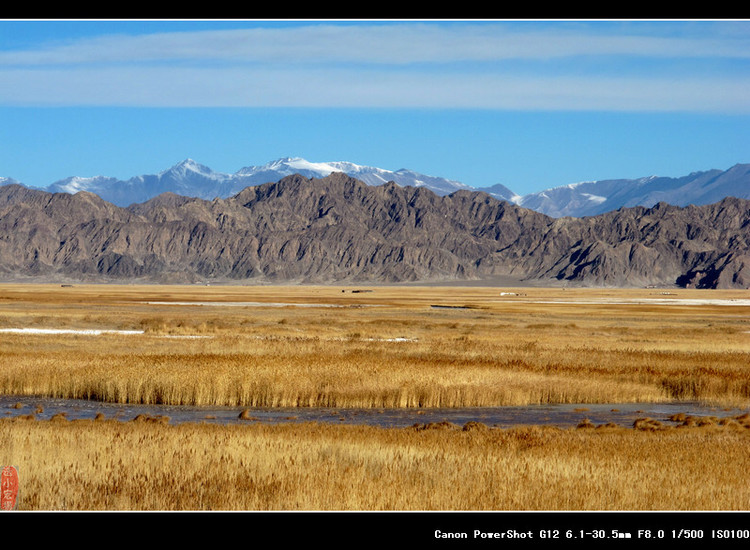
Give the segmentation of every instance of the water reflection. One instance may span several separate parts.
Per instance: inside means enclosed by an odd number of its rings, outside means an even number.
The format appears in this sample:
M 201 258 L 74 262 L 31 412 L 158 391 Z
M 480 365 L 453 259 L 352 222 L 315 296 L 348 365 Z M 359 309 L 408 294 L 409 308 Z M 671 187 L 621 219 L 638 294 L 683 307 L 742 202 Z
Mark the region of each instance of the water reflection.
M 729 409 L 706 406 L 696 402 L 580 405 L 573 404 L 506 407 L 450 409 L 345 409 L 323 408 L 282 408 L 206 407 L 116 404 L 77 400 L 36 397 L 0 396 L 0 414 L 4 417 L 32 415 L 39 420 L 48 420 L 59 414 L 69 420 L 102 418 L 129 421 L 141 415 L 160 418 L 171 424 L 190 422 L 195 423 L 233 424 L 259 422 L 274 423 L 314 422 L 370 425 L 384 427 L 407 427 L 417 424 L 448 422 L 458 425 L 464 425 L 469 422 L 479 422 L 491 427 L 506 428 L 523 425 L 547 425 L 565 428 L 574 427 L 586 420 L 596 425 L 610 423 L 630 428 L 637 419 L 647 417 L 669 424 L 669 416 L 681 413 L 694 416 L 732 417 L 749 412 L 743 409 Z

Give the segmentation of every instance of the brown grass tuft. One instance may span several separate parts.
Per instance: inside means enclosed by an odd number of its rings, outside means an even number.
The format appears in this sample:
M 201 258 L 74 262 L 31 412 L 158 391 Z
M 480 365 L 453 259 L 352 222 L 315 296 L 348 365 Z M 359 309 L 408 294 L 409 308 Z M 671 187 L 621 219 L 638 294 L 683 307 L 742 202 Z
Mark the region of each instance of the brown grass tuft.
M 635 420 L 633 424 L 633 428 L 637 430 L 646 431 L 655 431 L 669 428 L 659 421 L 649 418 L 641 418 Z

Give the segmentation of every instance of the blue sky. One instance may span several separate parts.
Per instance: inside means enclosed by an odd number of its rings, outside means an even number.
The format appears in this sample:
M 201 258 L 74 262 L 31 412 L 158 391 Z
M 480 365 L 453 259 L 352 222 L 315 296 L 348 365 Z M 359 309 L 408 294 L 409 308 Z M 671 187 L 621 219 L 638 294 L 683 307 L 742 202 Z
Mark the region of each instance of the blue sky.
M 344 160 L 393 170 L 404 168 L 481 187 L 501 183 L 522 194 L 579 181 L 659 175 L 674 176 L 750 162 L 750 22 L 742 20 L 606 21 L 416 21 L 245 21 L 135 21 L 1 20 L 0 29 L 0 174 L 39 187 L 71 175 L 128 177 L 159 172 L 188 157 L 224 173 L 291 155 L 318 162 Z

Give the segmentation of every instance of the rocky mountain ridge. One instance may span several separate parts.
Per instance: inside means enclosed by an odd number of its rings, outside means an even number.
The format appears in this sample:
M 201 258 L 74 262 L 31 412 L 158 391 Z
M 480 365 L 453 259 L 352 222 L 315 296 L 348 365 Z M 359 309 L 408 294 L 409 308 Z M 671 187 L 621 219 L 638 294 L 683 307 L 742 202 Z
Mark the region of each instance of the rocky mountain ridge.
M 464 190 L 441 196 L 425 188 L 402 187 L 392 182 L 374 187 L 340 172 L 318 179 L 293 174 L 273 183 L 247 187 L 231 197 L 206 200 L 167 193 L 123 209 L 90 192 L 50 193 L 13 184 L 0 187 L 0 279 L 32 277 L 54 280 L 105 281 L 280 283 L 384 283 L 454 281 L 489 281 L 501 277 L 515 279 L 521 283 L 608 286 L 676 285 L 703 288 L 747 288 L 750 284 L 750 201 L 729 197 L 711 205 L 680 207 L 660 203 L 651 208 L 633 206 L 587 218 L 554 218 L 481 193 Z
M 738 164 L 727 170 L 712 169 L 678 177 L 649 176 L 636 179 L 616 179 L 573 183 L 523 195 L 518 194 L 501 184 L 478 188 L 437 176 L 429 176 L 406 169 L 393 171 L 346 162 L 310 162 L 299 157 L 278 159 L 260 166 L 248 166 L 232 174 L 218 172 L 191 159 L 187 159 L 157 174 L 135 176 L 125 181 L 106 176 L 65 178 L 41 189 L 51 192 L 68 192 L 89 191 L 116 205 L 123 207 L 146 201 L 165 192 L 206 199 L 227 198 L 236 194 L 246 187 L 277 181 L 286 176 L 297 174 L 310 178 L 321 178 L 336 172 L 342 172 L 370 185 L 377 186 L 392 181 L 403 187 L 424 187 L 442 196 L 461 190 L 484 192 L 494 197 L 555 217 L 579 217 L 597 215 L 623 207 L 642 206 L 650 207 L 662 201 L 678 206 L 711 204 L 727 197 L 750 199 L 750 164 Z M 0 184 L 21 183 L 10 178 L 0 178 Z
M 245 167 L 232 174 L 215 171 L 191 159 L 186 159 L 168 169 L 155 174 L 136 176 L 124 181 L 109 177 L 99 176 L 89 178 L 71 177 L 55 182 L 46 187 L 45 191 L 74 193 L 83 190 L 93 192 L 109 202 L 122 207 L 146 201 L 166 192 L 203 199 L 227 198 L 247 187 L 277 181 L 287 176 L 297 174 L 310 178 L 321 178 L 336 172 L 345 173 L 375 187 L 391 181 L 405 187 L 425 187 L 443 196 L 458 190 L 471 188 L 459 182 L 425 175 L 406 169 L 392 171 L 374 167 L 363 166 L 348 162 L 335 162 L 315 163 L 296 157 L 286 157 L 258 166 Z
M 650 176 L 633 180 L 617 179 L 586 182 L 556 187 L 514 199 L 516 204 L 556 217 L 570 216 L 579 217 L 597 215 L 624 207 L 643 206 L 650 207 L 662 201 L 676 206 L 703 205 L 715 203 L 726 197 L 750 199 L 750 164 L 738 164 L 726 170 L 716 169 L 698 172 L 677 178 Z

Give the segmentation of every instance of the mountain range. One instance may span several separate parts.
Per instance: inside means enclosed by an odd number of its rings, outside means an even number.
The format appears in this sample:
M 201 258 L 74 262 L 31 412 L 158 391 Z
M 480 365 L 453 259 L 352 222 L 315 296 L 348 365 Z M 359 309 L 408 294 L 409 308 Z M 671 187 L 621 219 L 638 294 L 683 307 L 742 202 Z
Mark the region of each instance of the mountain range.
M 25 280 L 190 283 L 209 281 L 243 283 L 378 283 L 512 280 L 524 284 L 561 284 L 599 286 L 672 286 L 706 288 L 748 288 L 750 284 L 750 200 L 729 197 L 707 205 L 682 207 L 660 202 L 652 206 L 634 206 L 585 217 L 553 217 L 466 187 L 441 195 L 424 186 L 403 186 L 392 181 L 375 186 L 337 170 L 322 177 L 309 177 L 296 172 L 273 182 L 246 186 L 232 196 L 207 199 L 168 192 L 123 208 L 89 191 L 54 193 L 11 183 L 0 186 L 0 280 Z M 186 172 L 217 184 L 217 190 L 228 181 L 190 161 L 177 166 Z M 690 179 L 705 191 L 723 176 L 719 172 L 712 177 Z M 177 181 L 175 168 L 152 182 L 156 185 Z M 244 175 L 251 179 L 257 172 L 248 169 Z
M 407 169 L 394 171 L 358 165 L 350 162 L 333 162 L 317 163 L 298 158 L 282 158 L 263 165 L 245 167 L 232 174 L 215 171 L 191 159 L 187 159 L 157 174 L 137 176 L 125 181 L 100 176 L 91 178 L 71 177 L 56 182 L 43 189 L 52 192 L 74 193 L 80 191 L 93 192 L 109 202 L 122 207 L 145 201 L 165 192 L 203 199 L 227 198 L 238 193 L 245 188 L 279 180 L 284 177 L 295 174 L 310 178 L 321 178 L 336 172 L 342 172 L 370 185 L 380 185 L 392 181 L 402 186 L 426 187 L 440 195 L 445 195 L 461 189 L 472 189 L 462 183 L 442 178 L 423 175 Z
M 502 184 L 479 188 L 469 186 L 457 181 L 435 176 L 429 176 L 406 169 L 393 171 L 345 162 L 312 162 L 299 158 L 282 158 L 260 166 L 245 167 L 232 174 L 215 171 L 191 159 L 187 159 L 157 174 L 136 176 L 124 181 L 105 176 L 87 177 L 74 176 L 53 183 L 42 189 L 51 192 L 75 193 L 79 191 L 89 191 L 118 206 L 126 207 L 132 204 L 144 202 L 166 192 L 202 199 L 229 198 L 247 187 L 278 181 L 284 177 L 296 174 L 309 178 L 321 178 L 336 172 L 342 172 L 367 184 L 377 186 L 391 181 L 403 187 L 425 187 L 442 197 L 461 190 L 484 192 L 499 200 L 504 200 L 553 217 L 580 217 L 597 215 L 624 207 L 642 206 L 650 207 L 662 201 L 677 206 L 712 204 L 726 197 L 750 198 L 750 164 L 738 164 L 727 170 L 712 169 L 679 177 L 650 176 L 637 179 L 615 179 L 568 184 L 521 196 Z M 0 178 L 0 184 L 20 183 L 10 178 Z

